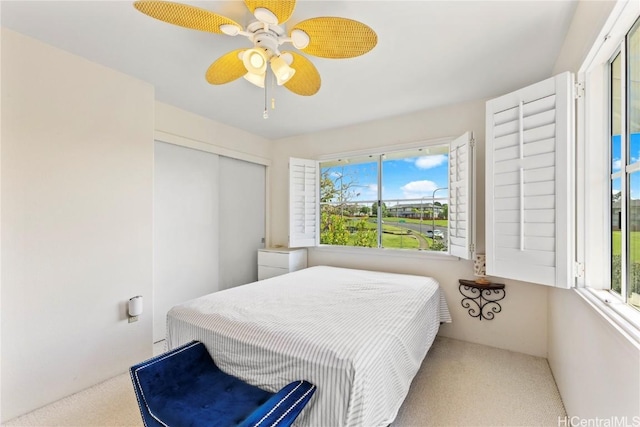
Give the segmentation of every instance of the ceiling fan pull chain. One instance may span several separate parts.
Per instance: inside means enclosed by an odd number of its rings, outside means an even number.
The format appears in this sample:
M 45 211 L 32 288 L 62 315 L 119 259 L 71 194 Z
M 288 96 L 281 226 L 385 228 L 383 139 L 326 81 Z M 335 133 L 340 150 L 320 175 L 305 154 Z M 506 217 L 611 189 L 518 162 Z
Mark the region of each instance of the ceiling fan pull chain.
M 265 75 L 264 94 L 264 107 L 263 118 L 267 120 L 269 116 L 268 111 L 267 98 L 268 100 L 268 84 L 267 80 L 269 76 L 269 71 L 268 66 L 265 71 Z
M 276 91 L 275 90 L 276 81 L 275 74 L 272 74 L 271 83 L 271 84 L 272 91 Z M 271 109 L 274 110 L 275 110 L 275 97 L 272 97 L 271 100 Z

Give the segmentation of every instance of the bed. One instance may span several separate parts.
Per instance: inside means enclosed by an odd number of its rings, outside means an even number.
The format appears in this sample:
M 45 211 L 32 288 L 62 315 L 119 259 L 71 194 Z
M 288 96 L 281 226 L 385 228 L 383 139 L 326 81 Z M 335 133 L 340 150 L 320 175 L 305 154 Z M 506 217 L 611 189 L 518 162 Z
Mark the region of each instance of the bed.
M 435 280 L 428 277 L 321 266 L 317 266 L 284 275 L 210 294 L 174 307 L 169 311 L 167 319 L 167 340 L 169 350 L 192 340 L 202 341 L 221 370 L 257 386 L 273 392 L 293 380 L 306 379 L 317 386 L 317 394 L 297 420 L 299 426 L 386 426 L 394 420 L 412 381 L 433 341 L 441 323 L 451 321 L 443 293 Z

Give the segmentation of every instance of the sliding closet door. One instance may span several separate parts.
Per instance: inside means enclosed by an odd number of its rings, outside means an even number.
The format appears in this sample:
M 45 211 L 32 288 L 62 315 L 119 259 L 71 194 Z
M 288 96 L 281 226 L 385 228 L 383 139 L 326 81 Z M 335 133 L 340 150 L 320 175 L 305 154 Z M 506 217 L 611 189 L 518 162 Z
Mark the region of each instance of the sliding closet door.
M 264 247 L 263 241 L 265 234 L 265 178 L 266 170 L 265 166 L 221 156 L 219 161 L 220 175 L 220 186 L 219 190 L 220 198 L 219 212 L 220 224 L 220 287 L 224 289 L 252 282 L 257 280 L 257 250 Z
M 154 342 L 164 339 L 166 331 L 166 313 L 172 306 L 220 289 L 218 277 L 219 235 L 218 219 L 219 157 L 214 154 L 160 142 L 155 142 L 154 198 L 154 299 L 153 304 L 154 326 L 153 330 Z

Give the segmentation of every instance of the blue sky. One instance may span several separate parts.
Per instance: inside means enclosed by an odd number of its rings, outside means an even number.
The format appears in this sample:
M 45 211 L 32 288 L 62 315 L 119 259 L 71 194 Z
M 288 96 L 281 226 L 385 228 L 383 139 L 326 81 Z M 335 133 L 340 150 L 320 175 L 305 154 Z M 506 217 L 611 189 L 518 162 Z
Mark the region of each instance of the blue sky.
M 612 163 L 611 167 L 612 173 L 620 172 L 621 168 L 621 150 L 620 135 L 614 135 L 612 138 Z M 640 161 L 640 133 L 631 134 L 629 154 L 630 158 L 629 164 Z M 632 199 L 640 199 L 640 172 L 631 173 L 630 193 Z M 612 192 L 616 193 L 620 191 L 620 179 L 615 179 L 612 184 Z
M 434 155 L 404 158 L 383 161 L 383 200 L 389 205 L 395 204 L 395 200 L 419 199 L 425 196 L 425 200 L 430 200 L 435 189 L 448 186 L 448 156 L 443 153 Z M 352 182 L 352 196 L 350 201 L 372 201 L 377 199 L 377 162 L 350 163 L 321 169 L 328 170 L 332 179 L 337 183 L 342 175 L 344 183 Z M 612 137 L 612 173 L 619 172 L 621 167 L 621 154 L 620 135 Z M 630 163 L 640 162 L 640 133 L 633 133 L 630 139 Z M 640 199 L 640 172 L 636 172 L 631 175 L 631 199 Z M 614 193 L 620 191 L 620 179 L 613 181 L 612 189 Z M 447 197 L 447 190 L 437 190 L 436 198 Z
M 425 200 L 430 201 L 435 189 L 448 187 L 448 154 L 436 154 L 434 155 L 388 160 L 383 160 L 383 168 L 382 197 L 388 206 L 395 204 L 395 200 L 419 199 L 425 196 Z M 377 162 L 372 162 L 352 164 L 352 163 L 321 169 L 328 172 L 334 182 L 339 183 L 341 175 L 343 183 L 352 182 L 352 201 L 377 200 Z M 437 190 L 435 199 L 448 196 L 447 190 Z

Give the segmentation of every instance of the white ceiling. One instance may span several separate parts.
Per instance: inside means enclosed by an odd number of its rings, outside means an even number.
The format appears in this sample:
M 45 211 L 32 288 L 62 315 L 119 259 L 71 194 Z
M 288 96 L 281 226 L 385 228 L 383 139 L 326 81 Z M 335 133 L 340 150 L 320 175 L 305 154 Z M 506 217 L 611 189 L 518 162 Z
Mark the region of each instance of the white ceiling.
M 267 120 L 263 119 L 264 92 L 243 79 L 221 86 L 211 86 L 204 78 L 205 71 L 214 60 L 230 50 L 249 46 L 246 38 L 206 33 L 182 28 L 153 19 L 137 11 L 129 1 L 26 1 L 1 1 L 1 25 L 153 84 L 158 100 L 270 139 L 320 131 L 470 100 L 484 99 L 502 94 L 550 76 L 576 6 L 576 1 L 415 1 L 314 1 L 300 0 L 288 25 L 317 16 L 339 16 L 358 20 L 372 27 L 378 33 L 378 44 L 371 52 L 357 58 L 336 60 L 306 56 L 315 64 L 322 78 L 322 87 L 316 95 L 309 97 L 296 95 L 279 86 L 272 93 L 276 100 L 276 108 Z M 244 25 L 252 19 L 242 1 L 188 2 L 226 16 Z

